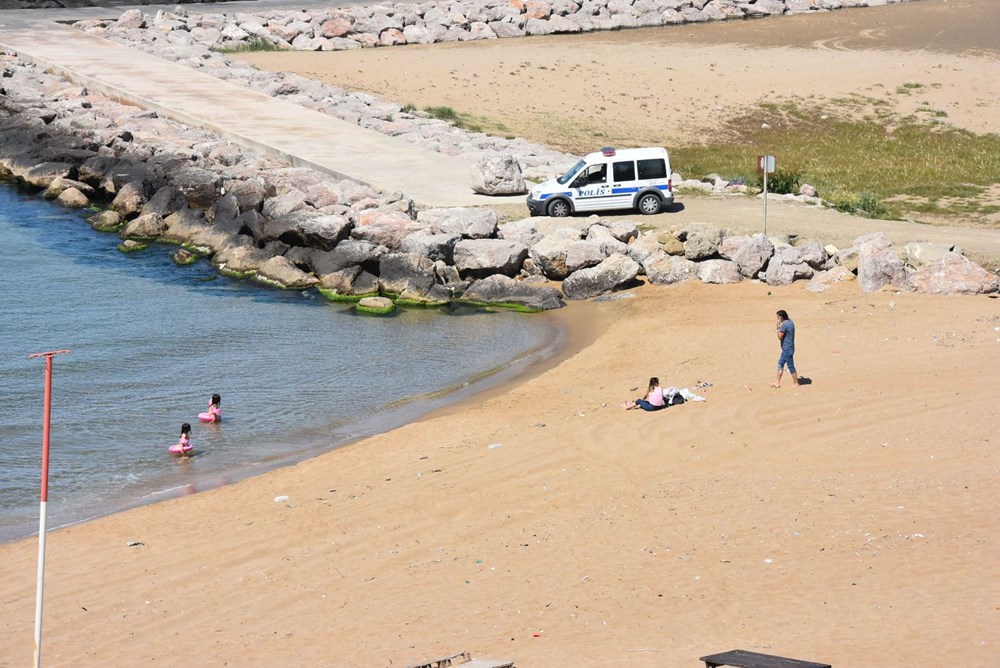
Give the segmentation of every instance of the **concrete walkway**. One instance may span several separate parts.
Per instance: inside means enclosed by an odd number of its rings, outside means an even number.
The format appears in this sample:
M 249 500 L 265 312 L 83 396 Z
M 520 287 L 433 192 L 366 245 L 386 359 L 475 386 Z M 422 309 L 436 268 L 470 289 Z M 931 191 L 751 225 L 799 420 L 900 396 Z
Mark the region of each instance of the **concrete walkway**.
M 164 59 L 80 31 L 54 21 L 117 15 L 126 8 L 106 8 L 97 10 L 31 10 L 4 12 L 0 17 L 0 44 L 27 59 L 95 92 L 157 112 L 163 116 L 213 132 L 232 142 L 297 165 L 358 181 L 385 192 L 402 192 L 424 207 L 495 205 L 524 202 L 524 196 L 490 197 L 471 191 L 469 162 L 415 146 L 407 142 L 218 79 Z M 212 5 L 214 11 L 228 11 L 243 3 Z M 190 11 L 208 10 L 208 5 L 189 5 Z

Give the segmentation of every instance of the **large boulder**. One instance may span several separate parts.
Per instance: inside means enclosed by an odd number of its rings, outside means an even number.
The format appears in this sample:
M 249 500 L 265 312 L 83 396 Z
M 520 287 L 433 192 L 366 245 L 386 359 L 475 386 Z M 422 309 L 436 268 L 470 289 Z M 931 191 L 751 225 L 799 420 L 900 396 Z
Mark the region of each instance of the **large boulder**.
M 362 240 L 347 239 L 341 242 L 331 251 L 314 250 L 311 254 L 311 263 L 316 274 L 322 277 L 329 273 L 338 272 L 347 268 L 355 266 L 364 268 L 370 273 L 377 273 L 380 263 L 380 257 L 389 252 L 387 248 Z
M 303 271 L 297 267 L 284 256 L 275 256 L 264 262 L 257 270 L 253 279 L 266 284 L 289 289 L 298 289 L 312 287 L 318 283 L 318 279 L 314 276 Z
M 430 259 L 434 261 L 442 261 L 448 264 L 453 264 L 454 246 L 462 237 L 458 234 L 430 234 L 416 233 L 405 238 L 402 243 L 400 249 L 404 253 L 413 253 Z
M 212 259 L 212 264 L 223 273 L 229 275 L 241 276 L 252 275 L 268 260 L 273 257 L 282 247 L 275 244 L 266 245 L 262 248 L 258 248 L 248 236 L 238 236 L 230 244 L 216 252 Z
M 543 235 L 539 231 L 534 218 L 526 218 L 521 220 L 509 221 L 501 225 L 497 229 L 497 234 L 498 238 L 517 241 L 529 248 L 543 239 Z
M 173 185 L 165 185 L 157 190 L 143 205 L 139 213 L 143 215 L 151 213 L 155 213 L 163 217 L 165 217 L 182 208 L 186 205 L 186 200 L 177 190 Z
M 528 250 L 524 245 L 514 241 L 499 239 L 464 239 L 456 243 L 454 250 L 454 264 L 463 278 L 482 278 L 494 274 L 501 274 L 511 277 L 516 276 L 528 255 Z
M 266 218 L 275 219 L 283 217 L 293 212 L 306 206 L 306 194 L 298 190 L 292 189 L 280 195 L 270 197 L 263 202 L 262 209 L 262 213 Z M 248 184 L 246 187 L 252 192 L 255 184 Z
M 658 239 L 658 235 L 651 233 L 640 233 L 636 239 L 628 245 L 628 256 L 638 263 L 642 264 L 649 256 L 659 256 L 663 251 Z
M 26 184 L 38 188 L 47 188 L 57 179 L 73 178 L 74 174 L 74 167 L 68 163 L 56 162 L 45 162 L 31 167 L 19 175 L 20 179 Z
M 919 269 L 908 277 L 908 286 L 917 292 L 932 294 L 988 294 L 997 293 L 1000 288 L 1000 278 L 962 255 L 949 251 L 941 258 Z
M 704 283 L 715 284 L 726 284 L 737 283 L 741 281 L 742 277 L 740 269 L 736 263 L 730 260 L 718 259 L 712 259 L 697 263 L 699 277 Z
M 488 195 L 501 195 L 522 194 L 527 191 L 525 182 L 517 159 L 512 155 L 490 154 L 473 164 L 471 171 L 471 182 L 472 188 L 475 192 Z
M 756 234 L 752 236 L 734 236 L 726 237 L 719 246 L 718 251 L 721 257 L 735 262 L 743 276 L 749 278 L 755 278 L 767 263 L 774 252 L 774 244 L 762 234 Z
M 165 228 L 161 235 L 162 240 L 172 242 L 193 245 L 195 237 L 209 227 L 203 216 L 202 212 L 184 208 L 167 216 L 164 220 Z
M 353 226 L 351 222 L 345 217 L 336 215 L 322 215 L 305 219 L 298 224 L 298 231 L 303 245 L 324 250 L 331 250 L 348 237 Z
M 413 220 L 405 214 L 391 209 L 371 209 L 354 214 L 355 224 L 350 233 L 351 238 L 370 242 L 374 244 L 384 246 L 394 251 L 398 251 L 401 247 L 403 240 L 412 234 L 425 231 L 425 226 Z
M 689 231 L 684 242 L 684 255 L 688 260 L 697 261 L 707 259 L 716 255 L 723 240 L 722 230 L 710 227 L 703 227 Z
M 855 275 L 850 270 L 842 266 L 838 265 L 828 270 L 816 273 L 805 288 L 810 291 L 820 293 L 825 291 L 834 285 L 842 283 L 856 280 Z
M 429 232 L 433 234 L 457 234 L 464 238 L 470 238 L 474 239 L 495 237 L 497 232 L 498 220 L 496 212 L 488 208 L 468 208 L 457 207 L 451 208 L 428 209 L 418 212 L 417 221 L 427 227 Z
M 144 181 L 137 180 L 127 183 L 119 189 L 111 204 L 111 209 L 118 212 L 126 219 L 135 217 L 140 214 L 149 197 L 150 191 L 148 184 Z
M 853 273 L 857 273 L 858 267 L 859 253 L 857 248 L 852 246 L 847 248 L 838 250 L 831 256 L 836 265 L 844 267 Z
M 55 201 L 66 208 L 73 209 L 81 209 L 90 206 L 90 200 L 85 194 L 75 187 L 71 187 L 62 191 L 58 196 Z
M 816 270 L 822 270 L 826 268 L 828 257 L 826 251 L 818 242 L 810 240 L 795 241 L 794 247 L 799 255 L 800 260 Z
M 853 245 L 858 251 L 858 260 L 857 275 L 860 286 L 864 292 L 873 292 L 887 285 L 903 288 L 907 286 L 907 276 L 904 263 L 896 254 L 892 247 L 892 243 L 881 231 L 861 236 L 854 240 Z
M 92 186 L 96 186 L 101 183 L 106 172 L 114 166 L 117 161 L 114 157 L 102 155 L 98 155 L 88 159 L 81 164 L 78 169 L 78 179 Z
M 65 190 L 74 189 L 85 195 L 90 196 L 94 195 L 94 188 L 88 184 L 80 181 L 60 177 L 52 181 L 42 194 L 43 198 L 49 200 L 57 199 Z
M 603 251 L 600 242 L 580 240 L 572 240 L 549 237 L 532 246 L 530 250 L 530 257 L 540 268 L 543 274 L 548 278 L 554 280 L 562 280 L 574 272 L 584 268 L 596 266 L 608 257 L 607 253 Z
M 378 293 L 378 278 L 373 274 L 364 270 L 359 266 L 352 266 L 324 275 L 320 280 L 319 289 L 327 298 L 335 298 L 339 297 L 352 298 L 364 295 L 373 295 Z
M 240 212 L 251 210 L 262 211 L 264 200 L 274 194 L 273 187 L 264 182 L 262 178 L 252 178 L 225 180 L 223 187 L 225 193 L 235 195 Z
M 190 208 L 195 209 L 210 209 L 220 194 L 221 179 L 216 173 L 196 167 L 183 167 L 172 172 L 170 176 L 171 183 L 184 198 Z
M 399 295 L 406 293 L 426 296 L 435 283 L 434 262 L 426 257 L 409 253 L 387 253 L 380 258 L 379 267 L 379 282 L 384 292 Z
M 648 257 L 643 263 L 643 270 L 651 284 L 671 284 L 690 279 L 698 275 L 698 264 L 683 257 L 664 253 L 660 253 Z
M 948 253 L 957 252 L 954 246 L 946 244 L 927 242 L 911 242 L 904 247 L 904 255 L 906 263 L 911 267 L 918 268 L 934 263 L 945 257 Z
M 814 274 L 814 269 L 802 259 L 797 249 L 790 246 L 783 246 L 776 249 L 768 264 L 765 279 L 768 285 L 782 286 L 789 285 L 796 280 L 803 279 L 810 279 Z
M 158 179 L 151 168 L 145 164 L 133 162 L 127 158 L 116 162 L 103 173 L 98 188 L 111 195 L 117 194 L 118 190 L 130 182 L 140 181 L 152 184 L 157 183 Z M 81 175 L 81 180 L 90 181 Z
M 121 215 L 115 211 L 105 210 L 96 213 L 86 219 L 90 223 L 93 229 L 100 232 L 110 232 L 117 231 L 123 226 L 125 222 Z
M 625 235 L 625 242 L 617 235 L 613 229 L 602 224 L 595 224 L 589 228 L 585 237 L 586 241 L 598 244 L 605 258 L 606 257 L 616 253 L 623 254 L 628 254 L 628 245 L 627 240 L 638 235 L 637 229 L 634 235 Z
M 139 216 L 131 221 L 120 231 L 120 235 L 123 239 L 140 240 L 149 240 L 159 238 L 166 229 L 164 218 L 157 214 L 152 213 Z
M 501 275 L 494 275 L 473 282 L 464 292 L 462 300 L 470 302 L 494 304 L 515 304 L 533 310 L 548 310 L 560 308 L 564 305 L 559 290 L 549 286 L 532 284 L 524 281 L 517 280 Z
M 585 299 L 609 293 L 634 284 L 641 267 L 637 262 L 627 256 L 616 254 L 606 259 L 597 266 L 580 270 L 570 275 L 563 283 L 563 292 L 567 299 Z

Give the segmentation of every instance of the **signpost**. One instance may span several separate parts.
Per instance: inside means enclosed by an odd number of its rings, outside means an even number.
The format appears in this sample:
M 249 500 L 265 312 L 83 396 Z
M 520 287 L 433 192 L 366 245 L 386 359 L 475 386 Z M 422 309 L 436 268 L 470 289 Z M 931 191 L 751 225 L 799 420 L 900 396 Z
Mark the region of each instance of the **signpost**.
M 43 424 L 43 438 L 41 484 L 40 516 L 39 523 L 39 543 L 35 621 L 34 652 L 34 667 L 38 668 L 40 664 L 41 646 L 41 630 L 45 550 L 48 478 L 50 421 L 51 409 L 51 386 L 53 362 L 54 355 L 69 353 L 69 350 L 59 350 L 28 355 L 29 359 L 41 357 L 45 357 L 46 367 Z
M 775 172 L 775 156 L 767 155 L 757 157 L 757 172 L 763 175 L 763 207 L 764 229 L 764 235 L 767 236 L 767 175 Z

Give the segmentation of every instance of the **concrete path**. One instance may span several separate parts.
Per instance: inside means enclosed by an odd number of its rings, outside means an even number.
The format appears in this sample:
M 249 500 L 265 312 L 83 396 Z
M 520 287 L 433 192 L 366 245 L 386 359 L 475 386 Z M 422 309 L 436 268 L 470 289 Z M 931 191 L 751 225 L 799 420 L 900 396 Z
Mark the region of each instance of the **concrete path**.
M 524 202 L 524 196 L 493 197 L 475 194 L 470 187 L 470 164 L 462 159 L 419 148 L 407 142 L 218 79 L 164 59 L 83 32 L 54 21 L 99 16 L 117 16 L 125 7 L 81 10 L 29 10 L 0 13 L 0 46 L 96 92 L 155 111 L 166 117 L 213 132 L 244 147 L 287 160 L 291 164 L 362 182 L 384 192 L 401 192 L 425 207 L 494 205 Z M 245 3 L 225 3 L 213 5 L 189 5 L 189 11 L 230 11 Z M 267 3 L 255 4 L 258 11 Z

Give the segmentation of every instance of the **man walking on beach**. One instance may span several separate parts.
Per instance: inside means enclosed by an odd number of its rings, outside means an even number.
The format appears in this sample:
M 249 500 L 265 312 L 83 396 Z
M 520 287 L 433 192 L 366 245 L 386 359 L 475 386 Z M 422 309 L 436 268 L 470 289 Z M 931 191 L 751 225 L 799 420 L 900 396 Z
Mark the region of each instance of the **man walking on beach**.
M 795 326 L 785 310 L 776 311 L 777 318 L 776 331 L 781 348 L 781 355 L 778 361 L 776 381 L 770 385 L 776 388 L 780 387 L 783 370 L 786 363 L 794 385 L 799 385 L 799 381 L 794 363 L 795 337 Z

